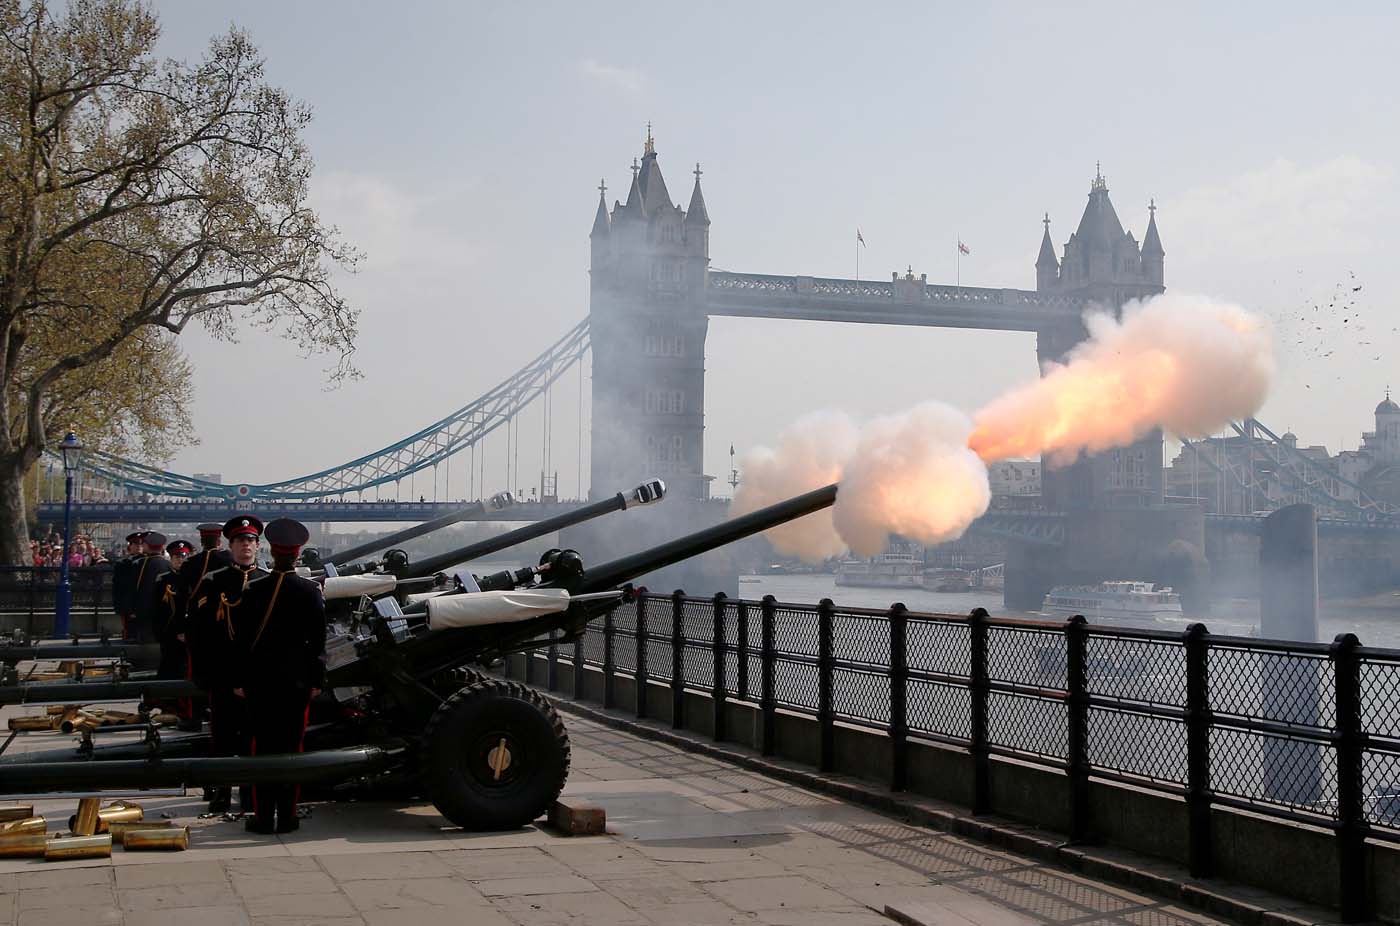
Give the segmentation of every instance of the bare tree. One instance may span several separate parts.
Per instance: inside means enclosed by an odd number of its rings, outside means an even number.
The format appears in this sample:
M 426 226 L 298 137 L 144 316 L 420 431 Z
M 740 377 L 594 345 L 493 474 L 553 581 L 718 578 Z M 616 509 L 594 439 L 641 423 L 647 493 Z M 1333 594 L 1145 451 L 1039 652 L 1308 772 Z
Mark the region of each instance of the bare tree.
M 332 267 L 353 265 L 357 257 L 306 204 L 312 164 L 301 135 L 311 116 L 306 107 L 265 82 L 262 60 L 246 35 L 235 29 L 214 38 L 199 62 L 157 60 L 152 51 L 160 29 L 151 8 L 137 0 L 70 0 L 58 14 L 41 0 L 0 0 L 0 561 L 20 562 L 27 547 L 22 479 L 50 442 L 62 434 L 72 391 L 61 386 L 85 377 L 137 340 L 174 337 L 195 320 L 219 337 L 232 338 L 242 323 L 277 332 L 311 351 L 333 355 L 330 378 L 350 376 L 357 314 L 338 294 L 329 279 Z

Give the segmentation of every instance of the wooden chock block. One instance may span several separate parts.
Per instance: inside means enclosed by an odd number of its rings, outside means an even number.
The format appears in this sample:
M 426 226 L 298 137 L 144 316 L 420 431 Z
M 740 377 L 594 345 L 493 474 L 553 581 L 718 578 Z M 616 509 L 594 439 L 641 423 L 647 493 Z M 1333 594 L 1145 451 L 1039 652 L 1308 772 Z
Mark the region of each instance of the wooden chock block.
M 549 825 L 565 835 L 601 835 L 605 833 L 606 817 L 604 809 L 600 806 L 580 799 L 570 798 L 559 798 L 551 808 L 548 819 Z

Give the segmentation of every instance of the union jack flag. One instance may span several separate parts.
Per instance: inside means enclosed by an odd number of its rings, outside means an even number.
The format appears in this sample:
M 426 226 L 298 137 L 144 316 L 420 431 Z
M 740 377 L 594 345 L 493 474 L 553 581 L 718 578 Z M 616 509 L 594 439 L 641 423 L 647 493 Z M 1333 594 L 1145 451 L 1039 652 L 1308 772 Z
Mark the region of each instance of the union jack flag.
M 969 247 L 959 240 L 957 245 L 959 250 L 960 254 L 965 255 L 970 255 L 971 252 Z

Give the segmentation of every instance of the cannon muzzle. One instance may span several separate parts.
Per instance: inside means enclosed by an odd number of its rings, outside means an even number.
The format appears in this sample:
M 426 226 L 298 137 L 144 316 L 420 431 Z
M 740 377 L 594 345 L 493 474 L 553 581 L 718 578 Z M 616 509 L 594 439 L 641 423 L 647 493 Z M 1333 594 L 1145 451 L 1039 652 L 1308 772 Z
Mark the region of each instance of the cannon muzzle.
M 836 498 L 838 484 L 829 485 L 741 516 L 646 550 L 611 560 L 587 570 L 582 581 L 574 590 L 581 593 L 594 592 L 615 587 L 648 573 L 709 551 L 831 506 Z
M 659 479 L 651 479 L 628 492 L 623 492 L 554 517 L 545 519 L 410 565 L 404 574 L 406 578 L 429 576 L 447 569 L 459 563 L 483 557 L 526 541 L 584 522 L 611 512 L 655 503 L 665 496 L 665 484 Z
M 481 516 L 488 511 L 500 511 L 514 504 L 514 496 L 508 491 L 498 493 L 487 500 L 474 502 L 441 517 L 418 524 L 337 553 L 326 561 L 338 566 L 347 564 L 360 557 L 381 549 L 385 549 L 462 521 Z

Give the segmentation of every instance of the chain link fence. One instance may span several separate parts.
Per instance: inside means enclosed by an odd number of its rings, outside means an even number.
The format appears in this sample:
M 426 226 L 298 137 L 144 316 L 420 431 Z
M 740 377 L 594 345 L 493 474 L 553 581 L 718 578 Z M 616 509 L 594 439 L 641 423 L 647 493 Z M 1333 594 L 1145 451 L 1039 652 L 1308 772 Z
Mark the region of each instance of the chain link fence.
M 1004 756 L 1057 769 L 1066 775 L 1072 836 L 1083 837 L 1088 829 L 1088 780 L 1093 777 L 1177 796 L 1187 803 L 1192 874 L 1205 877 L 1211 870 L 1210 809 L 1229 807 L 1330 829 L 1339 841 L 1344 879 L 1364 877 L 1362 847 L 1366 838 L 1400 842 L 1400 651 L 1365 648 L 1350 634 L 1327 645 L 1213 636 L 1200 624 L 1176 634 L 1090 625 L 1081 617 L 1058 623 L 991 618 L 980 608 L 967 617 L 838 607 L 828 600 L 817 605 L 650 594 L 642 590 L 573 644 L 546 657 L 603 670 L 605 704 L 614 705 L 614 678 L 635 681 L 637 714 L 647 716 L 649 689 L 670 687 L 673 726 L 685 726 L 686 692 L 709 695 L 716 739 L 723 739 L 726 700 L 754 703 L 761 714 L 761 749 L 772 755 L 778 711 L 813 717 L 820 732 L 819 765 L 833 769 L 836 723 L 882 732 L 892 740 L 891 787 L 906 785 L 908 741 L 925 740 L 963 748 L 974 758 L 973 810 L 990 809 L 989 756 Z M 574 671 L 575 695 L 582 695 L 582 672 Z M 1350 883 L 1341 896 L 1363 895 Z

